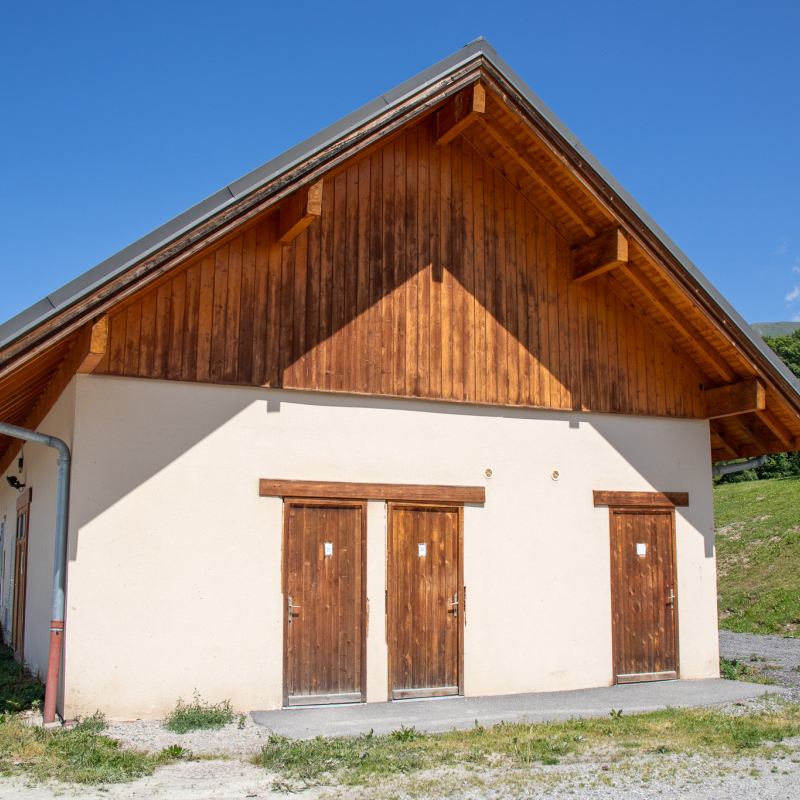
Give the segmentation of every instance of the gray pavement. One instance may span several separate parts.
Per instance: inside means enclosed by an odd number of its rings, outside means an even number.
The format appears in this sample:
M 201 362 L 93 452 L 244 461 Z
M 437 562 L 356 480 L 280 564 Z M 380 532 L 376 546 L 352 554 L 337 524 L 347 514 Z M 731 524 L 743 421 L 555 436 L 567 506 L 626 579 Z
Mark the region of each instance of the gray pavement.
M 429 732 L 471 728 L 475 723 L 486 726 L 501 722 L 540 721 L 578 717 L 602 717 L 608 715 L 611 709 L 623 709 L 624 714 L 642 713 L 670 707 L 696 707 L 749 700 L 767 692 L 781 694 L 789 691 L 779 687 L 716 679 L 695 681 L 668 681 L 622 685 L 570 691 L 477 697 L 459 697 L 363 704 L 295 708 L 251 712 L 253 721 L 279 735 L 300 739 L 318 736 L 353 736 L 373 731 L 377 735 L 387 734 L 403 725 Z

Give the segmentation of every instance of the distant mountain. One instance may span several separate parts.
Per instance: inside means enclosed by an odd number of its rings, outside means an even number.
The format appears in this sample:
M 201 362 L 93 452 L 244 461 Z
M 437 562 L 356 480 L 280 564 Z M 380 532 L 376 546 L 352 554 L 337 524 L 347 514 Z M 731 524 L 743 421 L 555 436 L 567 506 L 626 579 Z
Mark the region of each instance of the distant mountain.
M 774 322 L 752 323 L 751 326 L 762 338 L 766 336 L 772 337 L 789 335 L 800 327 L 800 321 L 793 321 L 789 322 Z

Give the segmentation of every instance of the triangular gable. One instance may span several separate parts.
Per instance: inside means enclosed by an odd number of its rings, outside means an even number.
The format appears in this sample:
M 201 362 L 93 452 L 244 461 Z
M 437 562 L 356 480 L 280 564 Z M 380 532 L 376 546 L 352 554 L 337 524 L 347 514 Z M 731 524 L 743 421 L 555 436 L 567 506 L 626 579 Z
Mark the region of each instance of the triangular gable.
M 798 383 L 671 242 L 481 39 L 222 191 L 0 327 L 0 401 L 9 422 L 33 424 L 43 414 L 42 391 L 76 368 L 110 374 L 394 395 L 473 402 L 689 417 L 714 416 L 712 449 L 715 459 L 795 449 L 800 428 Z M 108 343 L 104 353 L 92 351 L 88 329 L 108 314 Z M 25 398 L 11 397 L 21 377 L 36 374 Z

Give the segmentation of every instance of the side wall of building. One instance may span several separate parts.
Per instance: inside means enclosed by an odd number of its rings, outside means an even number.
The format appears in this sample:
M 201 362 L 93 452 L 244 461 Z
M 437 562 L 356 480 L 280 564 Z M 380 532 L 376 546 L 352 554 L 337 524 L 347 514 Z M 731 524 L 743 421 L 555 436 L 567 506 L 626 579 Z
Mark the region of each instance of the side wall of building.
M 258 478 L 438 484 L 486 485 L 486 504 L 465 507 L 464 572 L 468 595 L 463 684 L 468 695 L 567 689 L 605 685 L 612 682 L 609 511 L 593 505 L 593 489 L 689 491 L 690 506 L 676 511 L 681 677 L 702 678 L 717 676 L 716 589 L 708 422 L 700 421 L 523 409 L 78 375 L 66 645 L 66 714 L 72 716 L 100 709 L 112 717 L 158 717 L 197 690 L 208 701 L 229 698 L 235 707 L 248 710 L 278 707 L 282 698 L 281 499 L 258 497 Z M 370 502 L 368 510 L 367 592 L 371 608 L 367 659 L 368 702 L 387 699 L 384 605 L 386 514 L 385 504 Z
M 30 510 L 24 646 L 24 658 L 31 671 L 45 678 L 47 667 L 52 610 L 53 566 L 58 475 L 57 452 L 51 448 L 34 444 L 26 444 L 24 448 L 23 471 L 19 474 L 16 459 L 0 479 L 0 521 L 3 525 L 2 567 L 0 571 L 0 616 L 5 643 L 9 642 L 11 629 L 13 589 L 17 490 L 11 488 L 6 480 L 7 475 L 15 476 L 33 492 Z M 72 449 L 75 415 L 76 380 L 73 379 L 36 430 L 63 439 Z

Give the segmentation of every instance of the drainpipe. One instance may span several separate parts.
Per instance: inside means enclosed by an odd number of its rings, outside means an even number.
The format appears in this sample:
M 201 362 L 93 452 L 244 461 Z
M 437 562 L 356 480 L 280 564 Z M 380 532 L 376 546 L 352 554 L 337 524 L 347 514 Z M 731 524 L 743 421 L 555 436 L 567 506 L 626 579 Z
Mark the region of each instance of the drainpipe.
M 51 723 L 55 721 L 55 714 L 64 625 L 65 597 L 65 585 L 67 558 L 67 539 L 71 456 L 68 446 L 61 439 L 6 423 L 0 421 L 0 434 L 51 447 L 58 451 L 58 478 L 53 583 L 52 617 L 44 709 L 44 723 Z
M 766 454 L 743 462 L 719 465 L 712 468 L 712 475 L 715 476 L 740 472 L 751 469 L 756 469 L 762 466 L 766 460 Z

